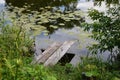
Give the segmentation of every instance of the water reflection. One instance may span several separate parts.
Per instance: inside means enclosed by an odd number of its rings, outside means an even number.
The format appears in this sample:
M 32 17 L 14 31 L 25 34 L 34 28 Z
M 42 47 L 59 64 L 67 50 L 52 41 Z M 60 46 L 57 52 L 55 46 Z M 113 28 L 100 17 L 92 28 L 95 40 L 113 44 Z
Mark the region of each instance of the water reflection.
M 95 6 L 100 5 L 98 6 L 102 5 L 102 1 L 103 2 L 108 6 L 110 6 L 110 4 L 120 4 L 120 1 L 118 0 L 16 0 L 18 1 L 14 0 L 5 0 L 7 5 L 11 4 L 13 6 L 19 7 L 20 8 L 26 5 L 27 5 L 31 6 L 28 8 L 31 10 L 39 10 L 40 7 L 47 7 L 45 6 L 57 7 L 58 9 L 62 8 L 60 9 L 67 10 L 72 10 L 76 9 L 77 4 L 80 2 L 80 3 L 87 2 L 94 2 L 93 5 Z M 88 6 L 87 4 L 86 6 Z
M 4 4 L 6 2 L 4 0 L 0 0 L 0 4 Z
M 107 4 L 106 5 L 110 6 L 110 4 L 120 4 L 120 0 L 95 0 L 94 6 L 95 5 L 101 5 L 103 1 Z
M 77 20 L 65 21 L 61 20 L 63 19 L 58 18 L 55 23 L 51 24 L 51 23 L 44 24 L 42 25 L 47 27 L 46 28 L 49 32 L 49 34 L 52 34 L 53 33 L 60 28 L 68 29 L 72 29 L 74 26 L 80 26 L 82 24 L 79 24 L 85 20 L 82 18 L 80 19 L 82 20 Z M 52 25 L 54 25 L 52 24 L 59 26 L 57 27 L 59 28 L 55 29 L 51 27 L 48 26 Z M 66 25 L 59 25 L 59 23 L 64 23 Z
M 4 0 L 0 0 L 0 12 L 4 9 L 5 3 L 5 1 Z
M 14 0 L 5 0 L 8 6 L 9 5 L 15 6 L 20 8 L 26 6 L 24 5 L 29 5 L 30 6 L 29 9 L 31 10 L 35 10 L 39 11 L 39 8 L 42 7 L 43 7 L 43 8 L 47 6 L 56 7 L 58 9 L 63 8 L 61 9 L 68 10 L 74 10 L 76 8 L 77 0 L 16 0 L 18 1 Z
M 87 2 L 83 1 L 82 2 L 80 1 L 77 6 L 77 9 L 81 9 L 81 10 L 86 12 L 87 11 L 89 10 L 87 9 L 92 9 L 90 8 L 95 9 L 96 9 L 100 11 L 106 11 L 107 7 L 105 3 L 106 2 L 101 2 L 101 5 L 100 6 L 98 5 L 95 6 L 94 4 L 96 3 L 92 1 Z
M 100 11 L 106 11 L 109 7 L 113 6 L 118 5 L 120 4 L 120 1 L 118 0 L 79 0 L 78 5 L 77 3 L 77 8 L 83 10 L 81 11 L 86 11 L 91 8 L 96 9 Z
M 107 5 L 114 4 L 119 4 L 119 0 L 5 0 L 6 4 L 10 7 L 9 10 L 9 11 L 13 12 L 14 8 L 14 7 L 23 8 L 24 8 L 23 14 L 25 12 L 32 14 L 35 13 L 31 11 L 35 11 L 42 12 L 44 10 L 54 12 L 53 10 L 62 10 L 64 15 L 65 10 L 66 11 L 75 11 L 80 9 L 83 10 L 83 11 L 88 9 L 89 8 L 94 8 L 100 10 L 104 10 L 105 12 L 106 8 L 105 8 L 107 3 Z M 71 20 L 73 21 L 65 22 L 64 21 L 65 25 L 66 26 L 59 26 L 59 28 L 63 28 L 63 27 L 68 29 L 73 27 L 76 26 L 80 25 L 80 22 L 84 20 L 75 21 L 77 20 Z M 64 20 L 62 20 L 59 18 L 57 18 L 55 23 L 52 24 L 57 25 L 60 23 L 63 23 Z M 50 29 L 50 33 L 54 32 L 53 31 L 52 29 L 47 26 L 51 25 L 51 23 L 46 23 L 48 24 L 41 24 L 45 26 L 46 26 L 49 31 Z M 0 1 L 0 2 L 4 3 L 4 0 Z M 49 8 L 44 8 L 47 7 L 52 7 L 48 9 Z M 26 7 L 27 5 L 27 9 Z
M 107 3 L 107 6 L 111 4 L 119 4 L 119 0 L 16 0 L 18 1 L 14 0 L 5 0 L 7 5 L 10 7 L 9 10 L 10 11 L 12 12 L 14 9 L 14 7 L 22 8 L 26 8 L 25 9 L 23 12 L 23 13 L 27 13 L 26 12 L 31 14 L 35 13 L 31 11 L 35 11 L 42 12 L 44 10 L 48 11 L 55 12 L 54 10 L 62 10 L 64 15 L 65 10 L 66 11 L 75 11 L 81 9 L 79 10 L 84 10 L 82 11 L 89 9 L 87 8 L 91 8 L 98 9 L 100 11 L 104 11 L 107 9 L 105 8 Z M 56 25 L 60 28 L 70 29 L 74 27 L 75 26 L 80 26 L 80 23 L 84 21 L 82 17 L 81 20 L 75 20 L 65 21 L 60 18 L 56 18 L 54 23 L 48 22 L 44 24 L 41 25 L 47 27 L 45 28 L 49 31 L 49 35 L 50 34 L 54 33 L 55 30 L 58 30 L 50 27 L 48 26 L 52 25 Z M 59 25 L 59 23 L 64 23 L 65 25 L 63 26 Z M 37 22 L 35 19 L 36 23 L 35 21 L 36 25 L 38 25 L 40 24 L 37 24 Z M 48 9 L 48 8 L 45 7 L 52 7 Z M 27 5 L 27 9 L 26 7 Z M 40 13 L 39 15 L 41 15 Z
M 24 13 L 28 13 L 32 11 L 39 11 L 40 13 L 41 9 L 40 8 L 46 9 L 45 8 L 45 7 L 49 6 L 51 7 L 55 7 L 50 9 L 52 10 L 62 10 L 63 12 L 66 11 L 70 11 L 81 10 L 85 11 L 90 8 L 92 8 L 96 9 L 100 11 L 106 11 L 106 7 L 110 6 L 112 4 L 113 6 L 113 4 L 115 5 L 120 4 L 120 1 L 118 0 L 16 0 L 18 1 L 14 0 L 5 0 L 7 5 L 9 6 L 9 10 L 12 12 L 15 6 L 16 7 L 21 8 L 25 8 L 27 6 L 26 10 L 22 12 Z M 1 1 L 4 2 L 4 0 Z
M 34 16 L 34 14 L 37 14 L 34 12 L 33 11 L 37 10 L 38 11 L 38 15 L 43 15 L 39 17 L 36 17 L 35 21 L 34 22 L 36 25 L 45 26 L 46 28 L 49 32 L 49 34 L 51 34 L 55 32 L 58 28 L 61 28 L 70 29 L 74 27 L 75 26 L 80 26 L 80 23 L 84 21 L 83 17 L 82 19 L 81 17 L 79 20 L 74 19 L 76 20 L 72 19 L 74 20 L 69 20 L 70 18 L 75 18 L 73 15 L 73 14 L 69 16 L 69 14 L 70 13 L 74 12 L 75 11 L 76 11 L 77 0 L 64 0 L 66 1 L 62 0 L 48 0 L 44 1 L 42 0 L 38 0 L 34 1 L 34 0 L 29 1 L 25 0 L 20 0 L 19 3 L 14 0 L 6 0 L 6 5 L 7 3 L 9 7 L 8 8 L 9 11 L 14 12 L 14 7 L 17 7 L 22 9 L 23 8 L 25 9 L 21 12 L 23 13 L 27 13 L 30 14 Z M 65 18 L 69 19 L 67 20 L 69 21 L 66 21 L 60 17 L 58 17 L 59 15 L 63 15 Z M 22 15 L 17 12 L 21 10 L 19 10 L 15 11 L 15 13 L 18 15 Z M 55 29 L 56 28 L 50 27 L 50 25 L 56 26 L 59 27 Z M 59 25 L 60 23 L 65 24 L 63 25 Z M 59 14 L 58 11 L 58 10 L 61 10 Z M 53 18 L 52 19 L 49 17 L 53 16 Z M 69 11 L 69 13 L 68 13 L 65 12 L 68 11 Z M 46 16 L 45 13 L 48 13 Z M 54 16 L 54 15 L 58 15 L 58 16 Z M 69 17 L 71 16 L 72 16 L 74 17 Z M 77 18 L 78 17 L 80 16 L 75 17 Z M 59 18 L 54 18 L 57 17 Z M 68 15 L 67 15 L 65 14 L 68 14 Z M 65 17 L 64 15 L 66 15 Z

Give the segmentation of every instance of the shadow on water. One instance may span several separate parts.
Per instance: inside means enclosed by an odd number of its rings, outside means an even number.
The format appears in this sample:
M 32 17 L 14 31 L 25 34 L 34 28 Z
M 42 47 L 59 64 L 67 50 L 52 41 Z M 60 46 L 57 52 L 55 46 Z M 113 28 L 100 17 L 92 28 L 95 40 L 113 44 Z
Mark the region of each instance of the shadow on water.
M 116 4 L 120 4 L 120 1 L 118 0 L 5 0 L 7 5 L 11 4 L 12 6 L 19 7 L 19 8 L 24 6 L 25 5 L 30 5 L 31 6 L 30 9 L 33 10 L 39 10 L 40 7 L 47 7 L 45 6 L 58 7 L 59 9 L 60 6 L 64 6 L 66 10 L 71 10 L 75 8 L 76 8 L 76 6 L 78 2 L 78 1 L 82 1 L 86 2 L 93 1 L 94 2 L 94 6 L 97 5 L 101 5 L 103 1 L 107 4 L 105 5 Z
M 31 10 L 35 10 L 39 11 L 39 8 L 43 7 L 43 8 L 47 6 L 56 7 L 58 9 L 63 8 L 61 9 L 68 10 L 74 10 L 75 9 L 77 4 L 77 0 L 6 0 L 6 4 L 9 5 L 11 4 L 12 6 L 21 8 L 25 6 L 25 5 L 29 5 L 30 7 L 27 9 Z
M 73 58 L 75 55 L 76 54 L 67 53 L 57 62 L 64 66 L 66 63 L 70 63 L 70 62 Z

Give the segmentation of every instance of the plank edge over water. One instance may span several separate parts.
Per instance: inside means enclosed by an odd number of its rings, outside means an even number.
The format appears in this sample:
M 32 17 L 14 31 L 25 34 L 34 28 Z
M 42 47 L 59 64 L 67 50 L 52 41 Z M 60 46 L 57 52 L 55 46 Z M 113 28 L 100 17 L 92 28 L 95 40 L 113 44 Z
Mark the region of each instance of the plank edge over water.
M 46 49 L 43 53 L 43 56 L 40 58 L 39 59 L 37 62 L 38 63 L 44 63 L 56 50 L 62 45 L 59 43 L 54 43 L 53 46 L 51 46 L 47 51 Z
M 65 41 L 60 47 L 60 48 L 55 51 L 46 61 L 44 64 L 44 66 L 53 65 L 55 65 L 64 55 L 73 44 L 75 41 Z
M 43 53 L 39 55 L 39 56 L 36 58 L 37 59 L 32 61 L 32 64 L 40 63 L 40 62 L 45 62 L 44 60 L 46 60 L 46 58 L 50 57 L 60 47 L 61 44 L 60 43 L 54 42 L 52 45 L 47 48 Z M 51 51 L 51 50 L 53 50 Z M 44 58 L 44 57 L 46 57 Z M 45 59 L 43 60 L 43 59 Z M 47 56 L 47 57 L 46 56 Z M 43 61 L 42 60 L 43 60 Z

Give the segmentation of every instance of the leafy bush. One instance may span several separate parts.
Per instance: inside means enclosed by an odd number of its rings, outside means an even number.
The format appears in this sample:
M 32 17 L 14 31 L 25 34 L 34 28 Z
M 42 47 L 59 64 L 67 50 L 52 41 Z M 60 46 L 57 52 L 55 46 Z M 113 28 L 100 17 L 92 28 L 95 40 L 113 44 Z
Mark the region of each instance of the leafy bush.
M 85 30 L 90 31 L 92 32 L 92 36 L 90 36 L 94 39 L 98 41 L 98 44 L 94 44 L 90 49 L 91 49 L 93 53 L 97 53 L 99 50 L 102 54 L 102 52 L 109 51 L 111 53 L 110 60 L 113 60 L 113 57 L 115 60 L 115 56 L 118 54 L 120 54 L 120 6 L 116 6 L 118 7 L 111 8 L 105 13 L 97 11 L 98 10 L 90 10 L 89 13 L 90 18 L 94 21 L 94 22 L 90 24 L 86 23 L 84 26 Z
M 90 37 L 94 39 L 99 43 L 95 44 L 94 44 L 90 47 L 88 48 L 90 49 L 92 53 L 98 54 L 98 52 L 102 53 L 106 51 L 109 51 L 110 52 L 110 56 L 108 57 L 109 61 L 108 63 L 107 61 L 107 65 L 105 62 L 97 61 L 98 59 L 93 61 L 94 64 L 95 62 L 95 65 L 92 65 L 92 63 L 89 63 L 89 61 L 91 61 L 92 60 L 88 60 L 87 59 L 88 63 L 91 65 L 87 65 L 87 68 L 85 69 L 89 69 L 88 67 L 94 66 L 95 69 L 95 72 L 93 72 L 94 70 L 93 71 L 92 69 L 92 73 L 88 71 L 90 70 L 88 70 L 87 74 L 85 73 L 86 76 L 92 76 L 92 75 L 96 76 L 98 79 L 103 80 L 120 80 L 114 76 L 120 77 L 120 76 L 117 75 L 120 75 L 120 68 L 119 70 L 120 64 L 119 66 L 120 62 L 120 6 L 118 6 L 116 7 L 110 8 L 106 13 L 100 12 L 96 10 L 89 10 L 89 12 L 88 12 L 90 17 L 93 21 L 93 23 L 86 23 L 82 26 L 84 26 L 84 30 L 87 31 L 91 31 L 92 33 L 92 35 Z M 96 73 L 96 74 L 99 73 L 98 76 L 93 74 Z M 116 73 L 118 74 L 115 74 Z
M 49 71 L 53 73 L 53 75 L 54 73 L 57 79 L 58 80 L 75 80 L 76 73 L 75 68 L 70 64 L 68 63 L 64 66 L 63 66 L 60 64 L 58 64 L 54 66 L 49 67 Z M 77 73 L 77 75 L 78 75 L 78 74 Z
M 77 70 L 77 74 L 75 75 L 77 75 L 74 80 L 115 80 L 115 78 L 119 80 L 120 78 L 120 77 L 114 74 L 114 70 L 110 70 L 109 68 L 110 64 L 106 62 L 103 62 L 99 57 L 99 59 L 96 57 L 81 57 L 81 62 L 75 69 L 76 72 Z M 118 75 L 120 74 L 118 73 L 117 73 Z

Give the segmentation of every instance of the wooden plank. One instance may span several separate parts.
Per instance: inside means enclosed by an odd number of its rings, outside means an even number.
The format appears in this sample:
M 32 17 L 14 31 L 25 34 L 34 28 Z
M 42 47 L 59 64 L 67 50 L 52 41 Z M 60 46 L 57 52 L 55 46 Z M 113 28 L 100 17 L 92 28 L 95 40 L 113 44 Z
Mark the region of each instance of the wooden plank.
M 54 43 L 49 47 L 40 55 L 36 58 L 37 59 L 33 61 L 32 64 L 40 63 L 44 63 L 55 51 L 61 46 L 61 44 L 56 42 Z
M 75 41 L 65 41 L 61 46 L 58 50 L 57 48 L 57 51 L 56 51 L 48 58 L 44 64 L 44 66 L 53 65 L 55 65 L 64 55 L 67 51 L 73 44 Z
M 47 50 L 46 49 L 44 53 L 43 51 L 43 56 L 36 62 L 39 63 L 44 63 L 56 50 L 62 45 L 58 43 L 57 43 L 51 47 Z
M 70 65 L 71 63 L 74 67 L 77 66 L 80 62 L 80 55 L 78 55 L 76 54 L 72 59 L 70 62 Z

